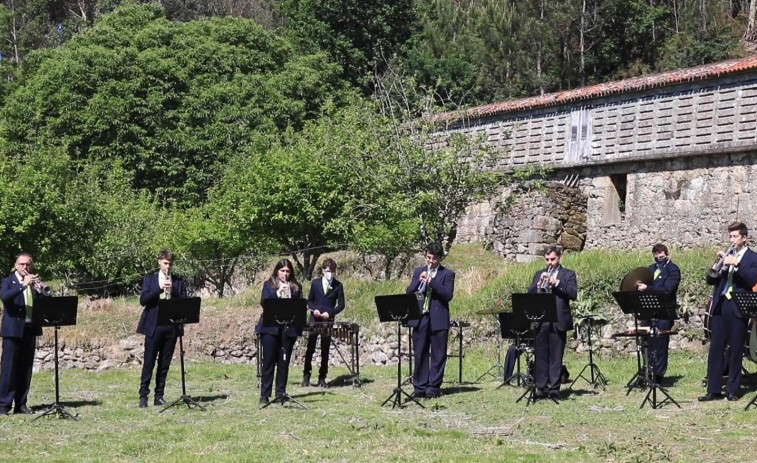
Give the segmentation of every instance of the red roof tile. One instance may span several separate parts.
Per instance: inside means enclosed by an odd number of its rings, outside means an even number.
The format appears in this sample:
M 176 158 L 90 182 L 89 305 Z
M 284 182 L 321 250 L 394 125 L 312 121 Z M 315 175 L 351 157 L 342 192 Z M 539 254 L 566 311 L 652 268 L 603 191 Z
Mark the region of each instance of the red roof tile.
M 482 118 L 504 113 L 553 106 L 585 100 L 660 87 L 687 82 L 697 81 L 736 73 L 757 68 L 757 54 L 745 57 L 705 65 L 611 82 L 523 99 L 500 102 L 468 109 L 458 113 L 448 113 L 437 116 L 435 119 L 455 118 L 455 114 L 467 118 Z

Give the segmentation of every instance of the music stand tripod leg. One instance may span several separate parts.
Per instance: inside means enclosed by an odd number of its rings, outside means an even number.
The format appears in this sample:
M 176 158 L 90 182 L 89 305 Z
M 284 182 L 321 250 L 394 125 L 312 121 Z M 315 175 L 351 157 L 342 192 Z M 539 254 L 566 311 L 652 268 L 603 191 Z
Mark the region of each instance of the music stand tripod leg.
M 190 410 L 193 406 L 207 412 L 206 408 L 201 405 L 189 397 L 186 392 L 186 377 L 184 357 L 185 357 L 185 352 L 183 346 L 183 335 L 179 335 L 180 357 L 180 361 L 182 384 L 182 394 L 178 399 L 162 408 L 159 413 L 161 413 L 175 406 L 182 404 L 186 404 Z M 179 326 L 180 331 L 184 329 Z
M 402 380 L 402 372 L 401 351 L 398 356 L 397 373 L 397 385 L 390 396 L 382 403 L 382 407 L 390 401 L 393 401 L 392 408 L 398 407 L 401 408 L 403 404 L 413 401 L 422 408 L 426 408 L 417 399 L 406 392 L 402 388 L 403 383 Z M 401 326 L 399 321 L 397 321 L 397 334 L 398 346 L 401 342 Z M 403 395 L 408 399 L 403 403 L 402 399 Z
M 55 403 L 43 413 L 31 420 L 35 421 L 45 416 L 56 415 L 62 419 L 72 419 L 78 422 L 78 418 L 70 413 L 65 409 L 64 405 L 60 403 L 59 384 L 59 368 L 58 345 L 58 332 L 61 326 L 55 326 L 54 331 L 54 352 L 55 396 Z
M 752 406 L 757 406 L 757 394 L 755 394 L 755 395 L 746 406 L 744 409 L 744 411 L 748 411 L 748 409 Z

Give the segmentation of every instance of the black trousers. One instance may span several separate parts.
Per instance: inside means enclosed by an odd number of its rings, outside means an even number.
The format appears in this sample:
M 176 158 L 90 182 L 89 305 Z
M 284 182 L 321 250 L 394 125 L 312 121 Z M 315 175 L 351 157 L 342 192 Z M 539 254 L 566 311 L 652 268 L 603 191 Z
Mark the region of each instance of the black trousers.
M 558 329 L 556 323 L 541 323 L 537 329 L 535 334 L 534 349 L 534 374 L 535 384 L 538 389 L 552 393 L 557 393 L 560 389 L 562 370 L 563 357 L 566 341 L 566 332 Z
M 166 380 L 178 336 L 178 329 L 174 326 L 157 326 L 152 337 L 145 335 L 145 348 L 139 393 L 140 397 L 147 397 L 150 391 L 149 387 L 157 360 L 157 367 L 154 396 L 159 397 L 163 397 L 165 390 Z
M 649 336 L 648 342 L 650 365 L 655 376 L 664 376 L 667 370 L 668 365 L 669 349 L 670 335 L 658 335 L 653 338 Z M 659 330 L 671 330 L 673 325 L 673 320 L 656 320 L 653 325 Z M 640 326 L 652 326 L 651 320 L 642 320 Z
M 422 316 L 412 334 L 414 351 L 415 369 L 413 375 L 414 394 L 422 396 L 438 396 L 443 380 L 447 356 L 448 330 L 431 331 L 430 317 L 427 313 Z
M 328 366 L 331 341 L 331 336 L 311 332 L 308 337 L 308 339 L 304 363 L 304 375 L 309 376 L 312 371 L 312 361 L 317 343 L 317 339 L 320 335 L 321 341 L 321 361 L 319 371 L 319 379 L 323 379 L 325 380 L 328 374 Z
M 292 350 L 295 342 L 297 338 L 276 335 L 265 333 L 261 333 L 260 335 L 263 352 L 263 362 L 261 376 L 261 398 L 270 398 L 273 386 L 274 370 L 276 371 L 276 397 L 285 396 Z
M 22 338 L 4 337 L 2 343 L 2 356 L 0 360 L 0 409 L 10 411 L 12 404 L 17 409 L 27 404 L 27 399 L 31 382 L 36 344 L 35 330 L 27 324 Z
M 742 371 L 743 348 L 747 333 L 748 320 L 732 315 L 737 312 L 734 301 L 723 298 L 721 303 L 722 307 L 712 318 L 712 328 L 708 361 L 707 377 L 708 381 L 708 393 L 721 393 L 722 385 L 722 377 L 726 360 L 728 364 L 728 374 L 727 393 L 733 395 L 739 394 Z M 728 358 L 724 356 L 726 345 L 730 346 Z M 726 308 L 730 304 L 735 306 L 731 308 Z

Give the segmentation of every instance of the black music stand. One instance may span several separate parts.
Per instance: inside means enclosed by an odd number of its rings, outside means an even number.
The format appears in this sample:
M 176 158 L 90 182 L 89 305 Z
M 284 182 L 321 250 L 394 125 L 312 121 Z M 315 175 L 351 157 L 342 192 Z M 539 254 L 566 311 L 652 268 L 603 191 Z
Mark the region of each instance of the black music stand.
M 375 302 L 380 322 L 396 322 L 398 347 L 401 346 L 401 325 L 402 321 L 417 320 L 421 317 L 416 295 L 412 294 L 399 294 L 393 295 L 375 296 Z M 419 405 L 421 408 L 425 408 L 415 397 L 405 392 L 402 387 L 401 347 L 398 353 L 397 378 L 397 385 L 390 396 L 383 402 L 381 407 L 392 401 L 392 408 L 398 407 L 402 408 L 403 404 L 402 399 L 404 395 L 407 399 L 404 403 L 412 401 Z
M 757 317 L 757 293 L 753 292 L 733 292 L 732 295 L 735 304 L 742 314 L 747 318 L 753 318 Z M 747 411 L 752 406 L 757 406 L 757 395 L 755 395 L 746 406 L 743 411 Z M 757 329 L 754 327 L 751 329 Z
M 555 294 L 549 293 L 526 293 L 520 294 L 514 293 L 512 296 L 512 302 L 513 312 L 517 317 L 521 317 L 527 320 L 530 326 L 534 339 L 536 338 L 536 331 L 539 323 L 556 323 L 558 319 L 557 316 L 557 298 Z M 539 398 L 536 393 L 536 382 L 535 377 L 531 384 L 527 384 L 527 390 L 516 400 L 516 404 L 525 397 L 527 400 L 527 406 L 531 403 L 535 403 Z M 558 405 L 559 402 L 555 397 L 549 396 L 547 397 Z
M 508 377 L 504 377 L 506 373 L 506 367 L 503 371 L 503 381 L 497 388 L 498 389 L 506 385 L 513 385 L 517 387 L 526 386 L 533 383 L 533 379 L 530 375 L 522 373 L 521 364 L 521 355 L 526 353 L 526 364 L 528 367 L 529 359 L 528 351 L 525 346 L 526 342 L 534 340 L 523 336 L 531 331 L 531 322 L 521 313 L 499 313 L 498 317 L 500 328 L 500 334 L 502 339 L 508 339 L 512 340 L 511 346 L 514 346 L 516 350 L 516 371 Z
M 71 419 L 78 421 L 77 417 L 68 412 L 60 401 L 59 384 L 58 332 L 61 326 L 69 326 L 76 325 L 78 300 L 77 296 L 67 296 L 65 297 L 48 297 L 35 299 L 32 314 L 32 326 L 36 328 L 54 327 L 54 348 L 55 402 L 45 411 L 31 421 L 35 421 L 43 416 L 56 415 L 62 419 Z
M 286 355 L 285 350 L 285 341 L 286 333 L 290 326 L 302 329 L 307 325 L 307 301 L 303 299 L 277 298 L 271 298 L 262 300 L 263 314 L 263 326 L 268 327 L 279 327 L 279 331 L 281 351 L 281 355 Z M 279 403 L 283 406 L 287 402 L 292 402 L 302 408 L 308 410 L 309 408 L 289 395 L 284 394 L 263 405 L 260 409 L 265 408 L 274 403 Z
M 593 362 L 593 357 L 592 333 L 596 320 L 592 317 L 587 317 L 581 325 L 585 325 L 586 327 L 587 338 L 589 353 L 589 363 L 585 365 L 578 375 L 568 388 L 572 390 L 577 381 L 581 378 L 591 385 L 596 390 L 598 386 L 601 386 L 603 390 L 606 390 L 606 386 L 608 382 L 606 378 L 602 373 L 598 366 Z M 584 372 L 588 369 L 591 377 L 590 378 L 584 377 Z M 578 330 L 580 333 L 580 325 Z
M 649 389 L 640 406 L 642 409 L 648 401 L 653 409 L 661 408 L 668 400 L 678 407 L 682 408 L 663 387 L 656 381 L 650 359 L 649 352 L 658 333 L 656 328 L 652 326 L 646 340 L 646 348 L 642 348 L 642 342 L 638 327 L 638 319 L 650 319 L 653 326 L 655 320 L 673 320 L 677 319 L 676 306 L 668 293 L 664 293 L 648 291 L 625 291 L 612 293 L 623 313 L 634 315 L 636 329 L 635 336 L 637 344 L 637 363 L 640 363 L 639 356 L 639 351 L 644 350 L 644 364 L 631 379 L 627 385 L 628 390 L 626 394 L 627 396 L 633 388 Z M 658 389 L 666 398 L 661 401 L 657 401 L 657 393 Z
M 182 394 L 178 399 L 167 405 L 159 412 L 162 413 L 172 407 L 185 404 L 190 408 L 195 407 L 200 409 L 206 411 L 204 407 L 187 395 L 186 390 L 185 353 L 183 345 L 184 324 L 199 324 L 199 318 L 201 302 L 201 297 L 164 299 L 159 300 L 157 309 L 158 311 L 157 326 L 175 326 L 179 333 L 180 360 L 182 389 Z
M 486 376 L 491 376 L 496 379 L 504 377 L 505 371 L 502 361 L 501 353 L 502 345 L 502 337 L 498 336 L 496 338 L 497 364 L 493 365 L 485 372 L 478 377 L 473 383 L 478 383 Z M 499 315 L 506 312 L 500 310 L 495 309 L 491 310 L 485 310 L 477 312 L 478 314 L 485 315 L 489 314 L 494 315 L 496 321 L 500 332 L 502 331 L 502 327 Z

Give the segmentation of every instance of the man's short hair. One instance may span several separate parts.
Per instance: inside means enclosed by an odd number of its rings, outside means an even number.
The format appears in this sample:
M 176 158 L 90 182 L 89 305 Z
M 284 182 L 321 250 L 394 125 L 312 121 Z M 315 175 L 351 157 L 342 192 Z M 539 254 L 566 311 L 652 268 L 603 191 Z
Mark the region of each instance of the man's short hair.
M 175 255 L 172 251 L 168 250 L 163 250 L 159 253 L 158 258 L 158 260 L 167 260 L 171 262 L 175 261 Z
M 21 257 L 27 257 L 31 259 L 32 261 L 34 260 L 32 255 L 30 253 L 26 252 L 22 252 L 17 255 L 15 261 L 13 262 L 17 262 Z
M 554 252 L 558 257 L 562 256 L 562 251 L 563 253 L 562 247 L 554 245 L 547 247 L 544 252 L 544 255 L 547 256 L 552 253 Z
M 668 249 L 664 244 L 658 243 L 659 244 L 655 244 L 652 248 L 652 253 L 654 254 L 658 254 L 659 252 L 663 252 L 667 255 L 669 254 L 669 250 Z
M 444 252 L 443 248 L 440 243 L 432 242 L 426 246 L 426 252 L 427 254 L 431 254 L 435 256 L 440 258 L 444 257 Z
M 735 222 L 731 224 L 730 224 L 727 229 L 729 233 L 733 231 L 739 231 L 740 235 L 743 236 L 747 236 L 748 234 L 748 230 L 746 225 L 742 222 Z
M 337 264 L 332 258 L 328 258 L 324 260 L 322 267 L 322 269 L 327 269 L 327 268 L 333 272 L 336 272 L 337 268 Z

